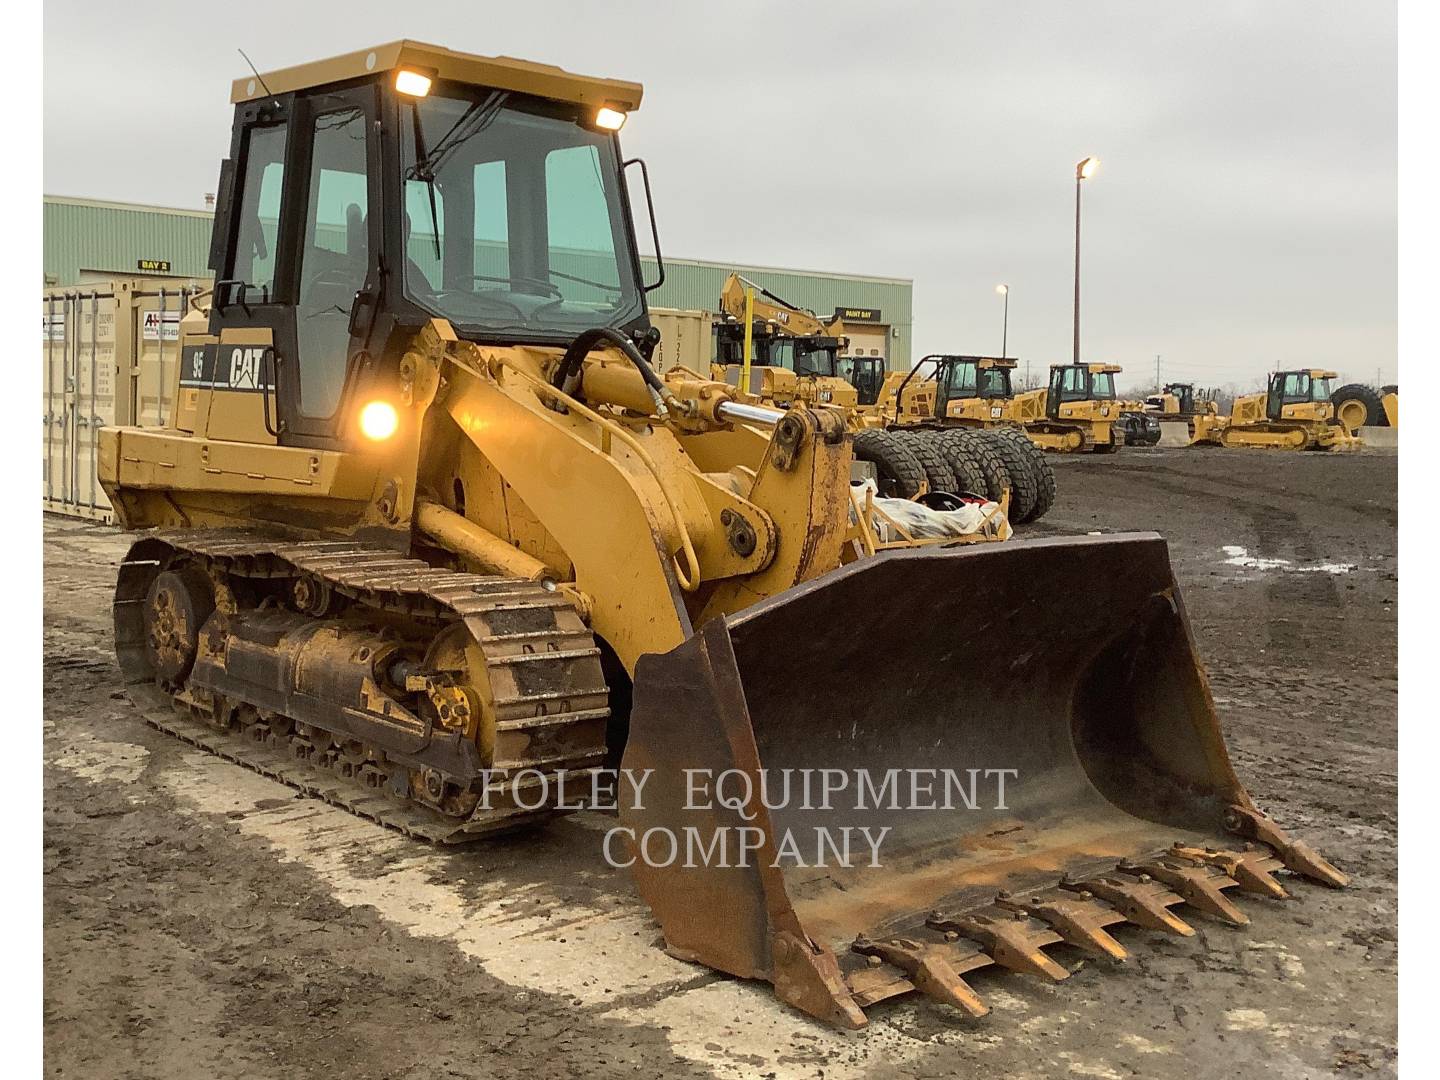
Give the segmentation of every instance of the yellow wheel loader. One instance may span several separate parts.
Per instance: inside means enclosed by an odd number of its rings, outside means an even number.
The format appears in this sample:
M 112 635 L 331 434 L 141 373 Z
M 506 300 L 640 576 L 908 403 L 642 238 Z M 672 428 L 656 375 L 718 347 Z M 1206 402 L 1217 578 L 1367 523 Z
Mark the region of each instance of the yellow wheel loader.
M 986 965 L 1062 980 L 1081 953 L 1120 958 L 1152 932 L 1192 934 L 1182 908 L 1233 925 L 1247 921 L 1232 893 L 1282 897 L 1281 869 L 1338 887 L 1345 876 L 1259 812 L 1231 768 L 1163 539 L 1150 533 L 981 544 L 870 545 L 852 562 L 851 438 L 836 410 L 768 410 L 691 371 L 657 376 L 629 196 L 649 195 L 643 167 L 621 157 L 617 131 L 642 100 L 639 85 L 404 41 L 236 81 L 232 140 L 216 206 L 213 297 L 183 320 L 177 409 L 164 428 L 104 428 L 100 476 L 124 526 L 141 531 L 120 568 L 114 606 L 116 652 L 129 694 L 152 724 L 319 797 L 420 837 L 448 843 L 540 823 L 581 804 L 607 755 L 649 782 L 619 809 L 637 883 L 674 954 L 773 985 L 780 999 L 838 1026 L 859 1027 L 873 1003 L 915 990 L 974 1014 L 986 1009 L 962 976 Z M 834 843 L 868 828 L 875 858 L 789 858 L 790 840 L 819 831 Z M 683 835 L 743 857 L 667 860 L 658 837 Z M 988 769 L 1007 785 L 976 800 L 962 782 Z M 696 771 L 744 792 L 744 797 L 701 798 Z M 800 797 L 801 774 L 830 793 Z
M 1336 407 L 1331 400 L 1331 381 L 1337 373 L 1318 369 L 1273 372 L 1269 377 L 1267 392 L 1237 397 L 1228 418 L 1209 438 L 1225 447 L 1347 452 L 1361 449 L 1362 440 L 1350 432 L 1336 414 Z

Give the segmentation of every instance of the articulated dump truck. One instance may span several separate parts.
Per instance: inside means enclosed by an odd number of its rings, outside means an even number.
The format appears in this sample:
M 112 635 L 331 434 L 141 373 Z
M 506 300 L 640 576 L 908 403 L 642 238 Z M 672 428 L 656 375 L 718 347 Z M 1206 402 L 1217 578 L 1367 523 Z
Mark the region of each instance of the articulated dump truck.
M 1336 887 L 1345 876 L 1258 811 L 1232 770 L 1163 540 L 1152 533 L 973 544 L 858 545 L 850 473 L 853 439 L 834 412 L 761 408 L 695 371 L 656 372 L 631 207 L 650 204 L 643 169 L 622 159 L 616 132 L 642 99 L 636 84 L 403 41 L 235 82 L 233 142 L 222 172 L 212 252 L 214 294 L 184 317 L 174 413 L 163 427 L 102 430 L 101 479 L 125 526 L 140 531 L 119 572 L 114 606 L 116 654 L 131 697 L 154 726 L 415 837 L 448 843 L 535 826 L 570 810 L 607 762 L 650 772 L 643 799 L 621 800 L 619 819 L 640 855 L 657 829 L 715 837 L 743 828 L 747 857 L 693 866 L 636 857 L 634 875 L 672 953 L 745 978 L 769 980 L 783 1001 L 837 1026 L 860 1027 L 871 1004 L 913 989 L 976 1015 L 986 1010 L 963 976 L 986 965 L 1061 980 L 1077 952 L 1120 959 L 1150 931 L 1190 935 L 1189 913 L 1243 925 L 1235 892 L 1283 898 L 1282 870 Z M 864 798 L 691 800 L 697 774 L 761 781 L 801 773 L 880 789 Z M 882 840 L 873 859 L 778 859 L 789 835 L 857 829 Z M 935 770 L 1007 781 L 996 797 L 910 809 Z

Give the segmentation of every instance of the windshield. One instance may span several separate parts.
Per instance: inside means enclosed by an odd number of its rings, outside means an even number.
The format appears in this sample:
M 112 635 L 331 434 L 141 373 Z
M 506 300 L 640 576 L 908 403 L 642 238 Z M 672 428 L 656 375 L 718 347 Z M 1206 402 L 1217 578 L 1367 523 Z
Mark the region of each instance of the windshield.
M 593 326 L 618 326 L 642 315 L 644 308 L 620 194 L 618 161 L 613 137 L 586 129 L 559 108 L 494 91 L 441 91 L 402 105 L 402 174 L 404 179 L 405 293 L 413 301 L 463 327 L 541 337 L 570 336 Z
M 1091 396 L 1093 400 L 1107 400 L 1115 398 L 1113 379 L 1113 374 L 1107 373 L 1094 373 L 1091 377 Z
M 944 364 L 943 391 L 946 400 L 963 399 L 975 396 L 976 386 L 976 365 L 972 362 L 950 362 Z
M 982 398 L 1010 398 L 1010 381 L 1008 368 L 992 367 L 980 369 L 978 395 Z
M 832 377 L 836 375 L 836 351 L 834 346 L 818 345 L 803 339 L 780 337 L 772 340 L 766 361 L 769 366 L 786 368 L 801 376 Z
M 1315 402 L 1325 402 L 1331 399 L 1331 380 L 1327 378 L 1313 378 L 1311 384 L 1311 400 Z

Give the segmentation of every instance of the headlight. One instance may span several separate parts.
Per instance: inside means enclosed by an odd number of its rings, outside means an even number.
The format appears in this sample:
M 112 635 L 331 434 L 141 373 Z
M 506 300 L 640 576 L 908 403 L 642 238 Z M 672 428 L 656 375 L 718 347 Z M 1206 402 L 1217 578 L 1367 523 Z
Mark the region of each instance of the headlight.
M 382 441 L 392 437 L 398 427 L 398 415 L 394 406 L 385 401 L 378 400 L 367 403 L 361 410 L 359 416 L 359 423 L 361 431 L 366 437 L 374 441 Z
M 618 131 L 622 127 L 628 115 L 623 111 L 606 106 L 601 106 L 595 116 L 595 125 L 603 130 Z
M 397 70 L 394 81 L 395 89 L 400 93 L 415 97 L 423 97 L 429 94 L 432 83 L 431 77 L 424 73 L 411 69 L 402 69 Z

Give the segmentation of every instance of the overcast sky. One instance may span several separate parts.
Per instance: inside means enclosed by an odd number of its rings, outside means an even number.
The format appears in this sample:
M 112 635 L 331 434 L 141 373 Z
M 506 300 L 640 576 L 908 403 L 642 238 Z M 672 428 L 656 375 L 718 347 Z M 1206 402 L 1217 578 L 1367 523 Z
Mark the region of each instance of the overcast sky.
M 472 52 L 517 56 L 644 83 L 646 100 L 622 133 L 626 151 L 649 161 L 664 249 L 673 256 L 913 278 L 915 357 L 931 351 L 998 352 L 1002 322 L 997 282 L 1011 284 L 1009 353 L 1038 367 L 1070 359 L 1074 162 L 1096 154 L 1102 166 L 1085 188 L 1082 341 L 1084 359 L 1124 364 L 1123 386 L 1152 379 L 1158 353 L 1165 378 L 1249 385 L 1274 366 L 1331 366 L 1351 380 L 1396 380 L 1396 22 L 1393 4 L 1368 0 L 936 2 L 579 2 L 249 3 L 224 9 L 152 1 L 142 8 L 53 0 L 45 5 L 45 192 L 200 208 L 229 144 L 229 80 L 246 72 L 237 45 L 266 70 L 406 36 Z

